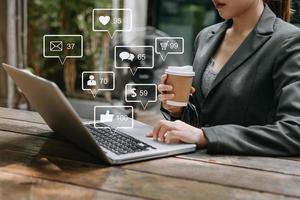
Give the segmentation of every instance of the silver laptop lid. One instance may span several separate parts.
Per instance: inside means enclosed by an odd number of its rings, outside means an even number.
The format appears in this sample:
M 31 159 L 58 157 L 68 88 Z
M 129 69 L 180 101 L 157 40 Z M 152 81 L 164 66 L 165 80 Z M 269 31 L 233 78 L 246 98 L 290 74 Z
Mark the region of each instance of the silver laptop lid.
M 90 135 L 77 114 L 55 83 L 46 80 L 23 70 L 19 70 L 14 67 L 3 63 L 2 65 L 5 70 L 15 82 L 32 105 L 40 114 L 49 126 L 54 132 L 58 133 L 66 138 L 94 155 L 99 156 L 107 161 L 108 159 L 94 140 Z

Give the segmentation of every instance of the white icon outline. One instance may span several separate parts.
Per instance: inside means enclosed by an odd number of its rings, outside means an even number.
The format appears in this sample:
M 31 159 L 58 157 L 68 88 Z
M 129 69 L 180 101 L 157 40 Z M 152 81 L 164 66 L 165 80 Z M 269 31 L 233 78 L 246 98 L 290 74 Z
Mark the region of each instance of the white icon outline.
M 184 54 L 185 50 L 184 45 L 185 47 L 185 42 L 183 37 L 156 37 L 155 40 L 155 53 L 160 55 L 163 61 L 165 61 L 168 55 L 179 55 Z M 158 45 L 158 40 L 182 40 L 182 50 L 179 52 L 168 52 L 164 55 L 160 52 L 158 51 L 158 47 L 161 47 L 162 49 L 164 48 L 160 45 Z M 165 51 L 167 50 L 163 50 L 161 51 Z
M 153 69 L 154 67 L 154 47 L 152 46 L 146 45 L 136 46 L 122 45 L 118 45 L 114 47 L 114 67 L 117 69 L 129 69 L 134 76 L 136 72 L 139 69 Z M 152 50 L 152 57 L 151 62 L 152 60 L 152 64 L 149 68 L 148 66 L 146 67 L 137 67 L 137 68 L 134 72 L 131 68 L 131 66 L 121 67 L 117 66 L 117 48 L 130 48 L 128 49 L 133 48 L 151 48 Z
M 89 80 L 88 80 L 86 85 L 89 86 L 97 86 L 97 81 L 95 80 L 95 76 L 96 75 L 92 74 L 90 75 L 89 76 Z
M 153 103 L 157 102 L 157 94 L 158 96 L 157 88 L 157 84 L 126 84 L 125 87 L 125 102 L 131 103 L 129 102 L 136 103 L 140 103 L 143 107 L 145 110 L 148 104 L 149 103 Z M 145 104 L 144 105 L 142 100 L 128 100 L 128 86 L 154 86 L 155 88 L 155 99 L 153 100 L 147 100 L 147 103 Z
M 106 110 L 106 113 L 104 114 L 100 114 L 100 123 L 104 123 L 111 122 L 109 123 L 113 122 L 114 113 L 113 115 L 112 113 L 111 115 L 110 110 Z
M 111 21 L 111 17 L 109 16 L 101 16 L 98 18 L 100 22 L 101 23 L 105 26 Z
M 130 128 L 129 126 L 122 127 L 122 126 L 114 128 L 117 130 L 118 129 L 129 129 L 134 127 L 134 111 L 133 106 L 94 106 L 94 128 L 101 129 L 112 129 L 109 127 L 102 127 L 96 126 L 97 122 L 100 122 L 100 120 L 96 120 L 97 108 L 106 108 L 110 110 L 113 108 L 129 108 L 131 111 L 131 117 L 128 118 L 131 119 L 131 124 Z
M 128 8 L 110 8 L 112 9 L 106 8 L 94 8 L 92 12 L 92 28 L 94 32 L 107 32 L 110 36 L 112 38 L 114 37 L 115 33 L 120 32 L 128 32 L 132 31 L 133 25 L 133 14 L 132 9 Z M 104 30 L 95 29 L 95 11 L 121 11 L 126 12 L 124 11 L 129 11 L 130 17 L 130 28 L 128 29 L 120 29 L 114 30 L 113 34 L 108 30 Z
M 82 58 L 83 56 L 83 35 L 75 34 L 68 35 L 62 34 L 47 34 L 43 36 L 43 57 L 46 58 L 58 58 L 63 66 L 64 62 L 65 64 L 66 59 L 71 58 Z M 57 55 L 53 56 L 47 56 L 45 50 L 46 44 L 45 46 L 46 38 L 47 37 L 80 37 L 81 41 L 80 55 L 76 55 L 76 56 L 73 55 L 64 57 L 63 61 L 61 58 L 62 57 Z
M 63 51 L 63 41 L 50 41 L 50 47 L 49 51 L 54 52 L 59 52 Z
M 168 44 L 170 40 L 166 41 L 168 42 L 160 43 L 160 45 L 162 50 L 165 51 L 166 51 L 166 50 L 168 46 Z
M 94 97 L 95 98 L 98 92 L 105 91 L 114 91 L 115 89 L 115 84 L 116 86 L 115 81 L 116 81 L 115 72 L 113 71 L 83 71 L 81 75 L 82 75 L 82 90 L 85 91 L 91 92 Z M 90 89 L 87 89 L 83 86 L 85 86 L 84 81 L 84 75 L 86 74 L 91 74 L 93 75 L 98 74 L 102 75 L 100 74 L 112 74 L 113 78 L 113 83 L 111 84 L 113 84 L 112 88 L 98 88 L 94 90 Z

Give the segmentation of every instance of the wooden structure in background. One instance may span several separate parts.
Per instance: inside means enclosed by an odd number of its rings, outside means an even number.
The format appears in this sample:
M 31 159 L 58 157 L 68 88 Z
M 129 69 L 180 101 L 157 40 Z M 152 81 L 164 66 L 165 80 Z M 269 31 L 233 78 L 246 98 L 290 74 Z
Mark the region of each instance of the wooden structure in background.
M 0 10 L 0 63 L 4 62 L 19 68 L 24 68 L 24 66 L 27 66 L 27 0 L 6 0 L 2 2 L 1 1 Z M 0 67 L 0 105 L 10 107 L 18 107 L 21 99 L 21 95 L 17 92 L 12 80 L 6 76 L 5 72 Z
M 3 1 L 0 5 L 0 63 L 5 62 L 6 60 L 7 55 L 6 50 L 6 22 L 7 14 L 6 5 L 6 1 Z M 0 66 L 0 106 L 6 106 L 7 88 L 7 84 L 6 76 L 3 69 Z

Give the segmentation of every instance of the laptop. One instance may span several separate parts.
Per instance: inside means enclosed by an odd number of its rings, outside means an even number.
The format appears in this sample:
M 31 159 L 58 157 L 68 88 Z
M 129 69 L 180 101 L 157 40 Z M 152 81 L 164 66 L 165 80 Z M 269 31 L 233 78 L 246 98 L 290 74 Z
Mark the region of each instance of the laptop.
M 121 164 L 134 162 L 144 160 L 157 158 L 192 152 L 196 150 L 196 144 L 166 144 L 146 137 L 146 134 L 153 129 L 152 127 L 133 119 L 133 128 L 127 129 L 119 129 L 105 123 L 98 124 L 96 129 L 94 125 L 94 121 L 83 122 L 55 83 L 49 81 L 25 71 L 3 63 L 2 66 L 20 89 L 31 104 L 39 113 L 48 125 L 55 133 L 59 134 L 71 142 L 95 156 L 104 161 L 111 164 Z

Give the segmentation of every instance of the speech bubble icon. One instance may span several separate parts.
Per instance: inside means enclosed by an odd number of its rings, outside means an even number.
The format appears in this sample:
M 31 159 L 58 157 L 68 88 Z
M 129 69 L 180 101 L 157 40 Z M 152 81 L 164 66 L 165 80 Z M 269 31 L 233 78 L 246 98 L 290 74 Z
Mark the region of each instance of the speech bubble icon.
M 93 8 L 92 19 L 92 27 L 94 32 L 106 32 L 111 36 L 109 37 L 113 38 L 116 32 L 120 32 L 131 31 L 132 29 L 132 10 L 130 9 L 116 8 L 112 9 L 96 8 L 94 10 Z
M 115 130 L 120 129 L 124 129 L 133 128 L 134 126 L 134 114 L 133 107 L 131 106 L 95 106 L 94 109 L 94 127 L 100 129 L 109 129 L 114 128 Z M 105 126 L 102 125 L 105 124 Z
M 128 60 L 133 61 L 135 57 L 135 55 L 134 54 L 130 54 Z
M 154 66 L 154 47 L 152 46 L 115 46 L 114 51 L 114 67 L 117 69 L 128 69 L 131 71 L 132 75 L 136 75 L 135 74 L 138 69 L 152 69 Z M 131 62 L 134 60 L 136 62 Z
M 146 109 L 147 105 L 151 102 L 157 102 L 157 85 L 155 84 L 126 84 L 125 89 L 125 102 L 136 102 L 141 104 L 144 110 Z
M 63 66 L 67 58 L 82 58 L 83 56 L 83 36 L 81 35 L 44 35 L 43 38 L 43 57 L 48 58 L 58 58 Z
M 123 62 L 125 60 L 133 61 L 135 57 L 135 55 L 131 53 L 127 52 L 123 51 L 125 52 L 121 52 L 119 55 L 119 56 Z
M 155 40 L 155 53 L 160 55 L 163 61 L 165 61 L 168 55 L 184 54 L 184 38 L 182 37 L 156 37 Z
M 82 90 L 85 91 L 91 92 L 91 93 L 93 96 L 95 98 L 98 92 L 105 91 L 113 91 L 115 88 L 115 73 L 112 71 L 86 71 L 82 72 Z
M 121 52 L 119 56 L 123 62 L 126 58 L 127 60 L 130 56 L 131 55 L 127 52 Z

